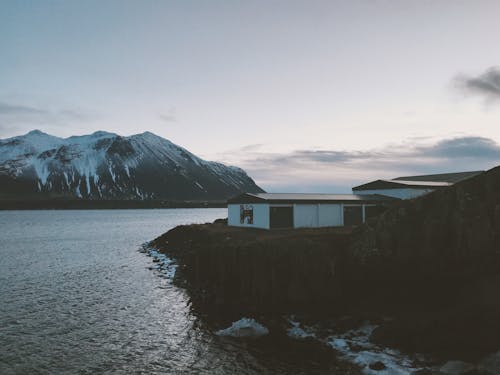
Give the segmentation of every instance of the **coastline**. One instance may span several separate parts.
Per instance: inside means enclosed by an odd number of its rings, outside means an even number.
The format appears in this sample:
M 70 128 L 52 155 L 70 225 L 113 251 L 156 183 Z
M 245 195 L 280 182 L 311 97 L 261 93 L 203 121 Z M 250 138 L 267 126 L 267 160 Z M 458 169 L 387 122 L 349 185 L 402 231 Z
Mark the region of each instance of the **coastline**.
M 208 319 L 224 317 L 233 321 L 245 317 L 254 317 L 266 321 L 283 321 L 285 316 L 299 315 L 298 324 L 332 322 L 337 335 L 362 329 L 366 322 L 374 328 L 365 336 L 370 345 L 395 350 L 407 355 L 418 353 L 429 355 L 433 361 L 442 362 L 458 359 L 467 364 L 446 374 L 466 374 L 464 368 L 472 368 L 476 375 L 500 372 L 500 293 L 500 166 L 480 175 L 415 199 L 399 201 L 390 209 L 359 227 L 285 230 L 265 230 L 230 227 L 219 220 L 212 224 L 178 226 L 152 241 L 151 245 L 175 259 L 178 265 L 177 282 L 186 288 L 191 298 L 193 308 Z M 356 340 L 337 341 L 350 347 Z M 485 361 L 497 363 L 492 369 L 484 366 Z M 338 331 L 339 324 L 349 326 L 346 331 Z
M 0 199 L 0 210 L 45 210 L 49 209 L 60 210 L 70 210 L 105 209 L 147 209 L 170 208 L 222 208 L 226 207 L 226 202 L 216 200 L 202 201 L 178 201 L 156 200 L 94 200 L 72 199 L 33 200 L 4 200 Z
M 176 261 L 177 267 L 174 282 L 188 291 L 193 309 L 200 317 L 221 329 L 244 317 L 253 317 L 276 332 L 300 339 L 315 340 L 333 349 L 338 356 L 362 367 L 365 374 L 407 374 L 425 369 L 437 374 L 440 366 L 445 366 L 451 359 L 459 359 L 469 366 L 477 366 L 500 348 L 500 325 L 497 321 L 500 311 L 494 294 L 483 301 L 474 298 L 485 285 L 497 291 L 499 278 L 485 276 L 467 286 L 448 283 L 430 289 L 437 280 L 415 282 L 410 275 L 396 284 L 392 277 L 400 277 L 400 272 L 387 275 L 387 267 L 379 267 L 384 258 L 367 259 L 354 252 L 352 247 L 359 239 L 361 229 L 337 228 L 271 231 L 228 227 L 220 219 L 216 223 L 178 226 L 148 244 Z M 481 266 L 482 262 L 467 266 L 465 262 L 454 265 L 468 273 Z M 369 368 L 382 361 L 388 372 Z M 405 271 L 404 263 L 390 263 L 391 268 L 401 266 Z M 425 263 L 410 265 L 420 270 Z M 452 275 L 443 269 L 442 278 Z M 498 265 L 488 258 L 487 263 Z M 485 370 L 480 374 L 492 374 Z

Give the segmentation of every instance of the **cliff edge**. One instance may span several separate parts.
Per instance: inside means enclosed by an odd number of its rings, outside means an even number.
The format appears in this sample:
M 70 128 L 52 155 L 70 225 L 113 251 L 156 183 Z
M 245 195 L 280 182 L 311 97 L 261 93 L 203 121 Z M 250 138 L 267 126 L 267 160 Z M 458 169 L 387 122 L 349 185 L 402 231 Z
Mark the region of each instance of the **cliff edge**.
M 475 352 L 486 352 L 500 347 L 500 325 L 496 318 L 500 312 L 500 168 L 498 167 L 448 188 L 416 199 L 397 202 L 394 207 L 359 228 L 332 228 L 272 231 L 232 228 L 220 223 L 177 227 L 153 241 L 153 245 L 177 259 L 179 266 L 179 280 L 185 280 L 194 305 L 202 307 L 206 311 L 233 311 L 238 314 L 283 314 L 300 312 L 326 315 L 339 314 L 373 314 L 394 316 L 394 320 L 385 323 L 374 332 L 372 340 L 409 351 L 460 352 L 470 355 Z

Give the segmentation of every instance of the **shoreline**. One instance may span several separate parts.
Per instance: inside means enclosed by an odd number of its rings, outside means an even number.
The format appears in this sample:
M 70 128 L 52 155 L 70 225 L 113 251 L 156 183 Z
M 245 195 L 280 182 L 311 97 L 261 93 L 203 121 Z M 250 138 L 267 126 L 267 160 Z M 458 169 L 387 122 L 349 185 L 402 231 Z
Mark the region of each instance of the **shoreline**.
M 228 206 L 225 201 L 177 201 L 155 200 L 147 200 L 143 201 L 135 200 L 30 200 L 26 201 L 20 200 L 0 200 L 0 210 L 86 210 L 90 209 L 94 210 L 105 209 L 149 209 L 172 208 L 224 208 Z
M 480 295 L 484 300 L 475 298 L 486 287 L 496 292 L 500 285 L 498 257 L 465 258 L 461 261 L 454 259 L 452 269 L 443 268 L 433 257 L 412 260 L 387 258 L 379 254 L 363 255 L 351 248 L 359 243 L 366 228 L 332 228 L 270 231 L 255 229 L 228 227 L 219 219 L 215 223 L 179 226 L 150 242 L 150 246 L 174 259 L 178 266 L 174 283 L 186 289 L 192 301 L 192 307 L 205 320 L 213 320 L 221 328 L 244 317 L 254 318 L 258 321 L 284 331 L 293 328 L 286 325 L 286 317 L 297 315 L 298 328 L 307 335 L 316 335 L 338 353 L 354 363 L 363 364 L 367 375 L 372 373 L 366 358 L 385 358 L 387 368 L 398 369 L 398 361 L 404 364 L 417 353 L 432 358 L 419 367 L 412 367 L 410 372 L 396 372 L 404 374 L 424 369 L 438 373 L 433 361 L 443 366 L 450 360 L 460 358 L 468 366 L 480 366 L 484 358 L 500 349 L 500 325 L 497 321 L 500 311 L 496 295 Z M 317 325 L 322 322 L 332 322 L 331 327 L 308 332 L 304 327 Z M 364 337 L 356 338 L 356 334 L 367 324 L 372 328 Z M 419 273 L 429 265 L 429 280 Z M 376 348 L 371 353 L 366 347 Z M 418 365 L 418 355 L 414 359 Z M 479 374 L 492 374 L 484 371 Z
M 270 353 L 278 358 L 285 357 L 287 362 L 291 361 L 296 363 L 297 371 L 301 369 L 300 373 L 314 373 L 320 375 L 336 374 L 341 375 L 362 375 L 360 366 L 345 359 L 327 343 L 322 340 L 318 340 L 312 336 L 297 338 L 290 335 L 285 324 L 286 319 L 279 319 L 275 318 L 267 319 L 261 316 L 257 319 L 265 325 L 260 325 L 253 319 L 242 318 L 238 321 L 252 321 L 260 327 L 257 327 L 266 333 L 254 335 L 252 327 L 248 327 L 239 332 L 231 332 L 234 317 L 220 315 L 216 317 L 196 308 L 192 308 L 191 313 L 204 322 L 212 333 L 224 340 L 244 340 L 247 348 Z M 185 281 L 177 276 L 178 265 L 173 258 L 159 251 L 150 242 L 142 245 L 139 251 L 152 258 L 152 264 L 148 268 L 160 277 L 168 280 L 179 287 L 186 289 Z

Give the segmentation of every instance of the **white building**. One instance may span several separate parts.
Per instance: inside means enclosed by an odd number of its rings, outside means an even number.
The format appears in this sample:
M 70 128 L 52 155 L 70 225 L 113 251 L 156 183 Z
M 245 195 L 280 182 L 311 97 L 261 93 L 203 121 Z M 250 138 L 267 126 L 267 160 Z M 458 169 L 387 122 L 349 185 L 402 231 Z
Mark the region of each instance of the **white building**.
M 401 199 L 411 199 L 426 194 L 435 190 L 444 188 L 482 173 L 484 171 L 472 171 L 466 172 L 426 175 L 400 177 L 389 180 L 377 180 L 358 186 L 352 188 L 353 193 L 361 195 L 368 194 L 378 194 Z
M 279 194 L 261 193 L 257 194 L 245 193 L 228 200 L 228 225 L 233 226 L 268 229 L 281 228 L 306 228 L 348 226 L 357 225 L 365 222 L 367 218 L 377 215 L 381 210 L 385 210 L 393 201 L 400 199 L 411 199 L 436 190 L 448 187 L 454 184 L 484 172 L 482 171 L 467 172 L 414 176 L 401 177 L 390 180 L 377 180 L 352 188 L 353 194 L 340 195 L 334 194 Z
M 361 224 L 369 217 L 377 214 L 381 208 L 395 199 L 378 195 L 363 195 L 309 194 L 276 194 L 262 193 L 254 194 L 246 193 L 233 198 L 228 201 L 228 225 L 233 226 L 268 229 L 283 228 L 308 228 L 338 226 L 347 226 Z

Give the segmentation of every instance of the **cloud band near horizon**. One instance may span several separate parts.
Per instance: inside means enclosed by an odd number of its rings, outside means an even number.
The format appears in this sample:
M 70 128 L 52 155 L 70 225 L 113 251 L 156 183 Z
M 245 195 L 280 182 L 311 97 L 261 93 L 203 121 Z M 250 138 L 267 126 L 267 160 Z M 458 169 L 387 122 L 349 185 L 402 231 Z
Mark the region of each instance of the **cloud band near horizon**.
M 250 153 L 247 147 L 231 155 L 225 155 L 224 159 L 243 168 L 257 183 L 270 192 L 330 192 L 334 193 L 349 192 L 352 186 L 377 179 L 389 179 L 407 175 L 428 174 L 490 169 L 500 163 L 500 145 L 491 139 L 477 136 L 468 136 L 445 139 L 429 144 L 401 144 L 364 151 L 312 150 L 297 150 L 286 153 L 268 153 L 253 149 Z

